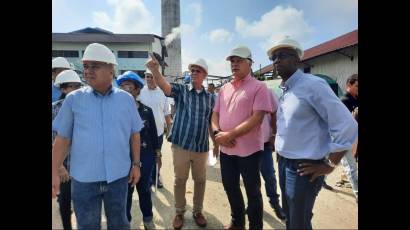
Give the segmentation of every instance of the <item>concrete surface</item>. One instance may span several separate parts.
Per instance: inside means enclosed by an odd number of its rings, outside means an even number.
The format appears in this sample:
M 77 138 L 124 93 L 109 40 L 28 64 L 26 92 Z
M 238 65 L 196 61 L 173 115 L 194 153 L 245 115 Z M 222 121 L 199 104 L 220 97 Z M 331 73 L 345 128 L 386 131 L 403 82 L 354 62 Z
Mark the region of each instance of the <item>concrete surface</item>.
M 334 192 L 323 189 L 319 192 L 313 212 L 314 214 L 312 222 L 314 229 L 358 229 L 358 208 L 352 190 L 348 188 L 339 188 L 335 186 L 336 182 L 341 178 L 342 169 L 339 165 L 334 172 L 327 177 L 327 183 L 335 188 Z M 161 178 L 165 187 L 154 193 L 154 188 L 152 195 L 153 203 L 154 223 L 158 229 L 172 229 L 172 220 L 174 216 L 174 211 L 173 182 L 174 176 L 170 143 L 164 140 L 163 149 L 163 165 L 161 171 Z M 222 186 L 219 161 L 214 167 L 208 166 L 207 171 L 207 180 L 204 204 L 204 214 L 208 221 L 207 229 L 223 229 L 223 225 L 229 224 L 230 218 L 230 208 L 227 197 Z M 262 182 L 262 191 L 264 206 L 264 229 L 284 229 L 285 225 L 276 217 L 269 205 L 264 186 L 264 182 Z M 186 196 L 187 202 L 187 211 L 185 214 L 185 223 L 183 229 L 200 229 L 195 223 L 192 217 L 193 180 L 190 174 L 187 184 Z M 131 225 L 131 229 L 143 229 L 142 219 L 142 215 L 139 208 L 138 195 L 136 190 L 133 195 L 133 202 L 132 211 L 133 217 Z M 61 220 L 58 209 L 58 204 L 55 199 L 52 202 L 52 225 L 53 229 L 62 229 Z M 102 229 L 106 229 L 106 220 L 104 214 L 102 214 Z M 72 217 L 73 227 L 76 227 L 76 222 L 74 214 Z M 246 204 L 246 194 L 243 186 L 241 186 L 244 197 Z M 277 165 L 275 160 L 275 169 L 277 169 Z

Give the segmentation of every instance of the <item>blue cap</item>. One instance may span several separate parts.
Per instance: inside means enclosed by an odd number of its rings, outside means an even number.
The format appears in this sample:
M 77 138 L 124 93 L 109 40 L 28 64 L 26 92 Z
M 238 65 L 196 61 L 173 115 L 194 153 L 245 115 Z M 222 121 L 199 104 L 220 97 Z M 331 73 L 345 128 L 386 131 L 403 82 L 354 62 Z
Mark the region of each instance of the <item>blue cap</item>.
M 136 73 L 132 71 L 127 71 L 122 74 L 123 75 L 118 76 L 117 80 L 116 81 L 119 87 L 123 81 L 132 81 L 137 84 L 140 88 L 143 88 L 144 84 L 144 80 Z

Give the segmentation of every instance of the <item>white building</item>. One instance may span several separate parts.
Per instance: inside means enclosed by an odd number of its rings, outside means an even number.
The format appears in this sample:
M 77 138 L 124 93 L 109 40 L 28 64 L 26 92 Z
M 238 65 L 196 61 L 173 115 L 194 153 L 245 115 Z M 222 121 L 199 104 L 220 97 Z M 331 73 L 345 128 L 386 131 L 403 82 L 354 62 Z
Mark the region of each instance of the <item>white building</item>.
M 116 77 L 126 71 L 131 70 L 137 73 L 142 77 L 145 71 L 145 64 L 149 57 L 148 53 L 154 52 L 158 54 L 162 57 L 166 56 L 166 49 L 164 43 L 164 38 L 153 34 L 117 34 L 98 28 L 87 28 L 68 33 L 52 33 L 52 58 L 60 56 L 65 57 L 73 66 L 78 71 L 82 73 L 83 69 L 81 60 L 86 46 L 92 43 L 100 43 L 105 45 L 113 51 L 117 59 L 118 65 L 116 69 Z
M 347 78 L 353 74 L 358 74 L 358 29 L 353 31 L 308 49 L 304 50 L 304 56 L 302 57 L 300 69 L 306 73 L 326 75 L 336 81 L 341 89 L 344 90 L 345 88 Z M 275 75 L 273 69 L 273 65 L 271 64 L 264 67 L 260 71 L 262 75 L 269 76 Z M 259 75 L 259 70 L 254 73 Z
M 358 29 L 326 42 L 311 48 L 304 51 L 304 55 L 302 59 L 303 67 L 304 72 L 315 74 L 322 74 L 328 76 L 336 81 L 341 89 L 345 89 L 346 82 L 347 78 L 353 74 L 358 74 Z

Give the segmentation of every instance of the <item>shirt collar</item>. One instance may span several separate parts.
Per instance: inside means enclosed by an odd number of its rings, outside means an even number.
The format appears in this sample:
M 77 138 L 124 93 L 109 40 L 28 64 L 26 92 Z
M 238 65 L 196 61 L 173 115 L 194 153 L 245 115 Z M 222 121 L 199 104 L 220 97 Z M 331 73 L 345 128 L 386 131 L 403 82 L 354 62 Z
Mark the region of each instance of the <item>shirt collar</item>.
M 107 96 L 112 94 L 114 90 L 113 86 L 111 84 L 109 88 L 109 90 L 105 93 L 107 94 L 103 95 L 99 92 L 95 90 L 95 89 L 91 87 L 92 91 L 95 96 Z
M 238 80 L 237 81 L 235 75 L 234 78 L 232 82 L 233 85 L 235 86 L 239 86 L 248 81 L 252 79 L 251 74 L 251 72 L 249 72 L 249 73 L 245 78 Z
M 195 90 L 195 89 L 192 84 L 188 84 L 190 85 L 188 87 L 189 91 Z M 202 85 L 201 88 L 201 92 L 200 92 L 201 94 L 204 90 L 204 88 Z
M 295 71 L 287 81 L 283 81 L 282 79 L 281 85 L 280 83 L 279 88 L 286 90 L 290 89 L 291 88 L 296 84 L 297 80 L 299 80 L 303 73 L 299 69 Z

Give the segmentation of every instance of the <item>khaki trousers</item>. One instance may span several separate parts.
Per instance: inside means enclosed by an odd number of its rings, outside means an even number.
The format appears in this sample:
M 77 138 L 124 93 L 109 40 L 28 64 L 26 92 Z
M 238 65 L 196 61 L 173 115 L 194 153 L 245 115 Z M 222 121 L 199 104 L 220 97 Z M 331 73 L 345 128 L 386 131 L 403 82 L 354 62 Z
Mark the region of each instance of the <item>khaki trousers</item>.
M 184 214 L 185 210 L 186 202 L 185 196 L 186 190 L 186 182 L 189 176 L 190 167 L 192 167 L 191 171 L 194 182 L 193 209 L 193 213 L 202 212 L 205 189 L 206 179 L 206 168 L 208 156 L 208 152 L 201 152 L 203 153 L 189 151 L 183 149 L 179 146 L 172 144 L 171 149 L 173 154 L 174 174 L 175 174 L 174 189 L 175 202 L 176 214 Z

